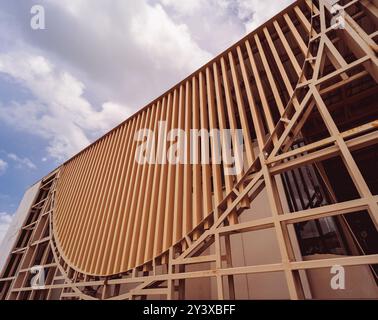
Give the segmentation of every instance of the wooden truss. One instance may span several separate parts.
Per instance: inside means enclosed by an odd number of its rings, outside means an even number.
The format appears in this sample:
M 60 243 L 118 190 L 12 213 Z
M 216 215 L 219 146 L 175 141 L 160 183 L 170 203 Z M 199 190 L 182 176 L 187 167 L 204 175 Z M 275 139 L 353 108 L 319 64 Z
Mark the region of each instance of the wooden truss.
M 239 56 L 239 68 L 244 80 L 259 152 L 256 157 L 250 152 L 249 167 L 236 181 L 226 185 L 227 195 L 218 200 L 217 205 L 193 229 L 163 252 L 151 260 L 126 271 L 104 276 L 83 272 L 67 259 L 56 240 L 54 217 L 56 187 L 60 177 L 60 168 L 43 180 L 39 193 L 26 221 L 0 281 L 0 299 L 131 299 L 153 297 L 172 299 L 185 299 L 185 281 L 197 278 L 214 278 L 219 299 L 235 299 L 234 277 L 238 275 L 283 272 L 291 299 L 303 299 L 307 297 L 301 275 L 304 270 L 330 267 L 334 265 L 352 266 L 378 264 L 378 254 L 348 256 L 332 259 L 301 261 L 295 250 L 297 240 L 292 228 L 295 223 L 327 217 L 340 216 L 360 210 L 367 210 L 376 228 L 378 227 L 378 196 L 372 194 L 351 152 L 378 143 L 378 120 L 370 121 L 342 132 L 335 121 L 332 112 L 334 104 L 329 97 L 353 83 L 360 84 L 365 78 L 374 84 L 370 92 L 377 92 L 378 70 L 376 31 L 369 34 L 358 23 L 359 17 L 366 15 L 378 24 L 378 9 L 373 1 L 364 0 L 338 1 L 345 14 L 345 29 L 335 29 L 330 23 L 332 16 L 328 1 L 298 1 L 289 9 L 296 14 L 296 21 L 285 11 L 282 16 L 305 58 L 301 69 L 290 44 L 285 39 L 279 24 L 275 18 L 266 24 L 274 27 L 287 55 L 286 65 L 291 63 L 295 73 L 299 73 L 297 85 L 293 88 L 283 63 L 276 64 L 290 97 L 287 106 L 283 106 L 281 94 L 274 80 L 257 35 L 254 36 L 267 76 L 266 80 L 269 84 L 280 114 L 278 121 L 274 121 L 270 113 L 262 82 L 255 69 L 255 89 L 249 87 L 249 77 L 239 43 L 228 51 L 231 71 L 235 78 L 235 66 L 232 61 L 233 53 Z M 326 205 L 285 214 L 282 206 L 283 200 L 277 189 L 277 176 L 308 164 L 318 165 L 322 160 L 341 157 L 359 195 L 358 199 Z M 233 266 L 231 255 L 230 235 L 267 229 L 275 230 L 282 262 L 272 264 Z M 297 148 L 292 148 L 309 118 L 316 111 L 328 132 L 326 137 Z M 240 222 L 238 218 L 264 189 L 267 193 L 271 217 Z M 45 289 L 30 288 L 30 268 L 38 264 L 47 270 Z M 261 32 L 266 36 L 266 44 L 271 46 L 274 58 L 281 60 L 267 28 L 263 27 Z M 294 23 L 302 24 L 309 35 L 308 44 L 304 43 Z M 340 51 L 342 40 L 347 44 L 355 59 L 346 59 Z M 233 95 L 237 105 L 244 105 L 237 84 Z M 247 39 L 247 54 L 250 58 L 252 69 L 257 68 Z M 260 94 L 262 111 L 258 111 L 253 91 Z M 204 266 L 200 271 L 188 271 L 188 267 L 193 264 Z M 310 22 L 301 10 L 303 5 L 310 9 Z M 217 66 L 214 62 L 215 86 L 219 85 L 217 77 Z M 217 172 L 213 171 L 213 180 L 217 179 Z M 263 122 L 261 112 L 267 117 Z M 241 123 L 248 120 L 241 116 Z

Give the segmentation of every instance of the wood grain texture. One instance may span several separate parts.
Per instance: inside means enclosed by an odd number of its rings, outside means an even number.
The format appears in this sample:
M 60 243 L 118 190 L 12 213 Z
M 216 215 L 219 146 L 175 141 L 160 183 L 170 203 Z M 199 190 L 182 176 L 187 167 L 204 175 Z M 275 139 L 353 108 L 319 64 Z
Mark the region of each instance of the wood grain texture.
M 152 129 L 156 139 L 160 121 L 167 121 L 167 130 L 181 128 L 187 133 L 192 129 L 243 129 L 245 168 L 249 167 L 256 157 L 253 144 L 263 145 L 267 135 L 271 134 L 291 95 L 298 79 L 304 60 L 310 24 L 310 9 L 307 1 L 300 1 L 286 10 L 284 15 L 271 20 L 147 106 L 64 164 L 57 188 L 57 197 L 55 227 L 59 246 L 65 259 L 85 273 L 95 275 L 108 275 L 124 272 L 149 261 L 163 253 L 192 230 L 220 203 L 242 176 L 243 171 L 236 176 L 226 176 L 227 169 L 224 164 L 205 163 L 206 156 L 215 153 L 219 142 L 213 140 L 207 147 L 203 141 L 184 139 L 187 156 L 190 149 L 194 150 L 199 163 L 173 164 L 138 164 L 135 159 L 135 152 L 139 143 L 133 138 L 139 129 Z M 161 156 L 167 154 L 172 142 L 156 140 L 155 150 Z

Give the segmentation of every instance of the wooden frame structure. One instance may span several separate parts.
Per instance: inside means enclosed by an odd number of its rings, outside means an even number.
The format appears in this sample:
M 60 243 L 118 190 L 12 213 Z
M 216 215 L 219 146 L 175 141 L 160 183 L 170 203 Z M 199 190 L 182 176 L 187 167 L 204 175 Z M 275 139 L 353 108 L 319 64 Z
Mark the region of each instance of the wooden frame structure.
M 344 128 L 336 119 L 336 113 L 348 99 L 358 102 L 369 97 L 377 97 L 378 89 L 377 29 L 378 9 L 376 1 L 360 0 L 335 1 L 343 10 L 344 28 L 335 28 L 332 9 L 327 0 L 299 0 L 186 79 L 43 179 L 40 189 L 0 279 L 0 299 L 129 299 L 153 297 L 172 299 L 185 299 L 185 282 L 195 278 L 210 278 L 215 281 L 218 299 L 235 299 L 234 277 L 238 275 L 280 272 L 284 274 L 291 300 L 307 298 L 301 271 L 338 265 L 349 266 L 378 264 L 378 253 L 308 261 L 301 261 L 296 250 L 297 240 L 292 228 L 295 223 L 367 210 L 374 225 L 378 228 L 378 196 L 373 194 L 353 156 L 353 152 L 378 143 L 378 118 L 364 117 L 356 126 Z M 136 144 L 132 138 L 138 129 L 158 129 L 158 120 L 166 120 L 169 128 L 196 129 L 243 128 L 245 147 L 245 170 L 236 177 L 224 175 L 226 167 L 222 164 L 137 165 L 134 158 Z M 341 157 L 359 195 L 357 199 L 320 206 L 288 213 L 283 210 L 283 199 L 277 188 L 277 177 L 292 170 L 311 164 L 319 166 L 323 160 Z M 232 266 L 230 235 L 266 229 L 274 230 L 282 260 L 275 264 Z M 262 191 L 266 189 L 271 217 L 241 222 L 238 218 Z M 306 137 L 305 128 L 315 116 L 326 129 L 326 136 L 308 140 L 300 148 L 292 148 L 298 138 Z M 31 268 L 41 264 L 46 270 L 46 286 L 42 289 L 30 288 Z M 201 271 L 188 271 L 188 265 L 202 265 Z M 377 105 L 371 102 L 373 117 L 377 115 Z M 168 150 L 166 144 L 156 146 L 158 150 Z

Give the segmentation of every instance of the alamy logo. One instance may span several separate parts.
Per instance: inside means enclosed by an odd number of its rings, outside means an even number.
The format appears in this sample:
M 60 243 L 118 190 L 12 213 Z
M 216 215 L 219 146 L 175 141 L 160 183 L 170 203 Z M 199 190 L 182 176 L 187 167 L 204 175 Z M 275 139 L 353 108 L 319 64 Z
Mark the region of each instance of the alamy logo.
M 140 142 L 136 150 L 135 159 L 138 164 L 170 164 L 174 165 L 181 164 L 219 164 L 223 163 L 225 166 L 225 175 L 237 175 L 241 173 L 243 169 L 243 150 L 244 146 L 243 131 L 240 129 L 233 130 L 229 129 L 220 130 L 216 129 L 207 130 L 203 129 L 191 129 L 188 132 L 182 129 L 177 129 L 167 130 L 167 123 L 161 120 L 158 124 L 158 132 L 148 129 L 143 129 L 139 130 L 135 133 L 134 140 Z
M 334 265 L 331 269 L 331 274 L 335 274 L 331 279 L 330 285 L 333 290 L 344 290 L 345 288 L 345 270 L 343 266 L 338 265 Z
M 30 22 L 30 25 L 33 30 L 43 30 L 46 28 L 45 23 L 45 10 L 43 6 L 41 5 L 35 5 L 31 7 L 30 13 L 33 15 Z
M 329 0 L 330 6 L 331 4 L 330 13 L 331 13 L 333 17 L 331 19 L 331 28 L 334 29 L 345 29 L 345 13 L 344 8 L 337 3 L 339 1 L 335 1 Z
M 37 266 L 33 266 L 30 270 L 31 274 L 36 274 L 32 277 L 31 282 L 31 287 L 36 290 L 45 289 L 45 271 L 43 267 L 38 265 Z

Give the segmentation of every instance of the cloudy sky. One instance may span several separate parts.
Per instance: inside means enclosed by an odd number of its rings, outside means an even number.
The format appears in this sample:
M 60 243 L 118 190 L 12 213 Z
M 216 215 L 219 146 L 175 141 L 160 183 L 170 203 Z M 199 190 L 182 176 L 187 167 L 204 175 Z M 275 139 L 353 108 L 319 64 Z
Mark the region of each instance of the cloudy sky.
M 0 0 L 0 242 L 26 188 L 31 185 L 68 158 L 191 73 L 285 7 L 294 1 L 290 0 L 65 0 Z M 31 8 L 35 5 L 42 5 L 45 10 L 45 30 L 32 30 L 31 25 Z

